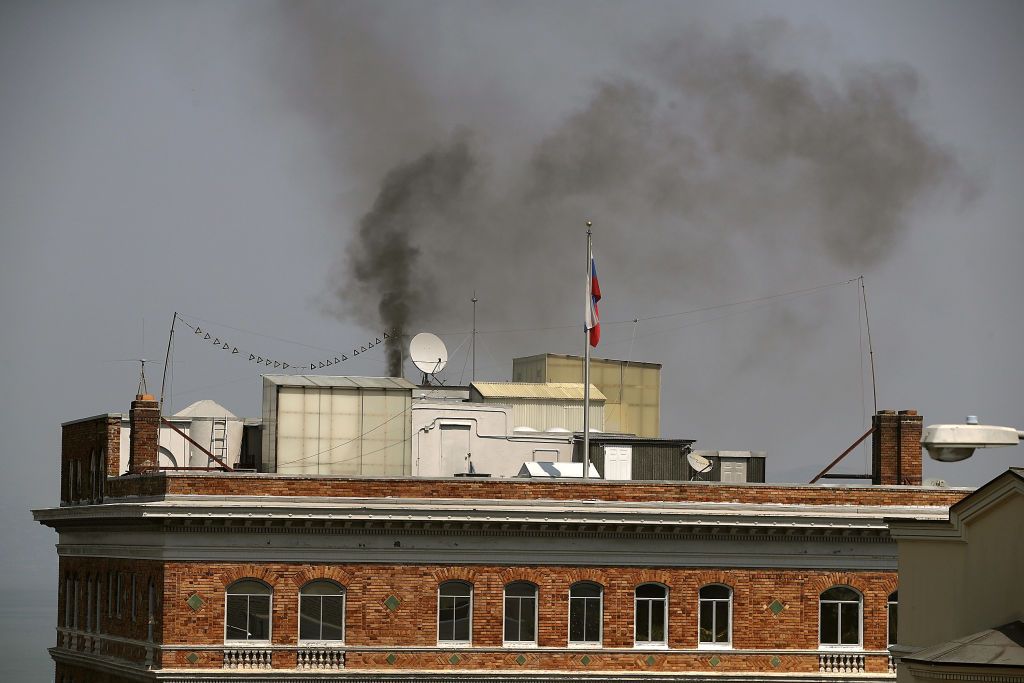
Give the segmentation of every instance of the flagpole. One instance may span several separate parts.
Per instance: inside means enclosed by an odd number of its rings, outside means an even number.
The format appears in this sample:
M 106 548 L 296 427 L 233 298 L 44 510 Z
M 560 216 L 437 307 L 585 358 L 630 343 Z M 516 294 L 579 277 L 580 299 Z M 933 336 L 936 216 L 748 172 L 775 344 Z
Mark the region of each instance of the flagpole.
M 585 358 L 584 363 L 584 416 L 583 429 L 584 433 L 583 440 L 583 477 L 586 481 L 589 477 L 589 427 L 590 419 L 589 412 L 590 394 L 589 390 L 590 384 L 590 331 L 588 327 L 588 320 L 585 316 L 584 333 Z M 592 221 L 587 221 L 587 265 L 586 310 L 589 311 L 592 305 L 592 233 L 590 229 L 592 225 Z

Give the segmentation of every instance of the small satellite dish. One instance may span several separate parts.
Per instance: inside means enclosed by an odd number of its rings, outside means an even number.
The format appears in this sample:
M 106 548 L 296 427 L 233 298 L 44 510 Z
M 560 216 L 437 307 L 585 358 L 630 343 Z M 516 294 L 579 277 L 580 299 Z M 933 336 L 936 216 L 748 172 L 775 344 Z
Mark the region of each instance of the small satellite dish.
M 413 337 L 409 346 L 410 357 L 416 367 L 426 375 L 433 375 L 444 369 L 448 360 L 448 353 L 444 342 L 438 337 L 432 333 L 422 332 Z
M 709 459 L 696 453 L 692 453 L 687 454 L 687 461 L 695 473 L 702 474 L 708 472 L 712 468 L 713 464 Z

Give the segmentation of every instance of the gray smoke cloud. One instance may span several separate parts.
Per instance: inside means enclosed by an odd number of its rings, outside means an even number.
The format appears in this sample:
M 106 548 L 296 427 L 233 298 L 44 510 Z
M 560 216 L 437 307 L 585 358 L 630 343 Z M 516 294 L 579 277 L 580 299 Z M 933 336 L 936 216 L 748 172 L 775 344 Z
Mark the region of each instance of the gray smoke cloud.
M 618 298 L 652 308 L 683 291 L 714 289 L 754 260 L 797 269 L 804 263 L 831 263 L 845 275 L 879 262 L 903 236 L 914 208 L 937 189 L 950 190 L 966 199 L 976 190 L 951 153 L 931 137 L 913 115 L 921 85 L 917 73 L 906 64 L 849 65 L 836 75 L 772 58 L 779 48 L 798 41 L 785 22 L 767 20 L 723 38 L 692 26 L 671 39 L 652 41 L 619 72 L 594 83 L 589 100 L 554 123 L 509 135 L 493 124 L 478 128 L 462 114 L 464 102 L 430 99 L 417 76 L 418 65 L 404 62 L 401 47 L 352 28 L 366 17 L 338 14 L 328 5 L 287 5 L 283 10 L 310 46 L 302 64 L 307 77 L 289 90 L 292 97 L 316 123 L 354 197 L 374 196 L 334 274 L 332 312 L 370 326 L 404 330 L 466 323 L 465 300 L 471 287 L 487 281 L 513 293 L 490 301 L 491 319 L 543 322 L 576 319 L 584 218 L 596 218 L 600 253 L 614 255 Z M 388 349 L 389 373 L 400 374 L 401 351 L 396 340 Z M 360 132 L 347 138 L 336 131 L 343 122 Z

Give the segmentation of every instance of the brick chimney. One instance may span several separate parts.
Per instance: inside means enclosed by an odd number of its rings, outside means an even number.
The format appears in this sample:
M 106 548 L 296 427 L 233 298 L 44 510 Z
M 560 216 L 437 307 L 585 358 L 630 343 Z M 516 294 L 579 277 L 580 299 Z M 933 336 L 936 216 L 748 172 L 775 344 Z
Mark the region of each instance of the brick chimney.
M 130 419 L 130 435 L 129 472 L 133 474 L 156 468 L 158 464 L 159 431 L 160 411 L 159 404 L 151 394 L 139 394 L 131 404 Z
M 874 430 L 872 441 L 872 483 L 876 485 L 922 485 L 922 453 L 920 441 L 922 435 L 923 417 L 917 414 L 917 410 L 905 410 L 901 411 L 881 410 L 871 419 Z

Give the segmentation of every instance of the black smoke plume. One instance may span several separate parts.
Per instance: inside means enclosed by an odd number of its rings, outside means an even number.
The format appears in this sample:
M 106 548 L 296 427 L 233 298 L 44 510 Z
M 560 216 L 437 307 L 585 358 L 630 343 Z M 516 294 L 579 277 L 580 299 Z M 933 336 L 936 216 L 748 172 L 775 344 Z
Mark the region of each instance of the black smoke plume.
M 424 65 L 405 62 L 401 46 L 352 27 L 374 22 L 326 5 L 287 5 L 283 9 L 308 46 L 301 64 L 305 76 L 289 92 L 316 123 L 352 199 L 368 207 L 335 273 L 336 313 L 370 326 L 404 330 L 465 324 L 469 291 L 489 284 L 506 294 L 488 297 L 490 320 L 543 322 L 577 319 L 582 220 L 595 217 L 600 254 L 614 255 L 615 298 L 647 311 L 687 293 L 737 285 L 768 268 L 850 273 L 879 262 L 903 239 L 914 206 L 941 187 L 965 195 L 973 189 L 954 157 L 913 118 L 921 79 L 907 64 L 851 65 L 833 75 L 808 65 L 788 66 L 771 55 L 799 41 L 784 21 L 764 21 L 723 38 L 695 28 L 650 43 L 626 67 L 594 84 L 589 99 L 556 122 L 530 127 L 499 120 L 474 121 L 462 113 L 476 100 L 437 101 L 418 75 Z M 388 372 L 401 374 L 398 341 L 388 347 Z

